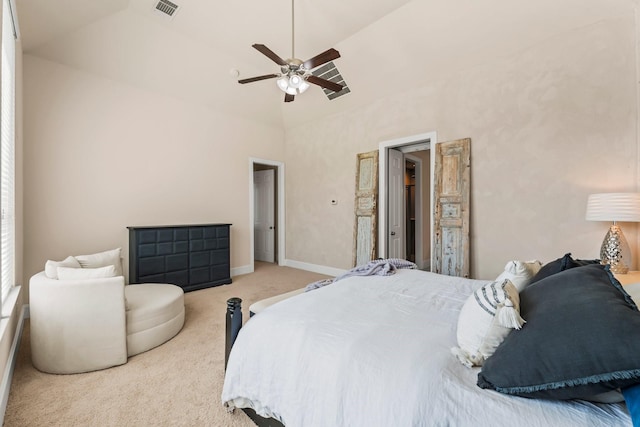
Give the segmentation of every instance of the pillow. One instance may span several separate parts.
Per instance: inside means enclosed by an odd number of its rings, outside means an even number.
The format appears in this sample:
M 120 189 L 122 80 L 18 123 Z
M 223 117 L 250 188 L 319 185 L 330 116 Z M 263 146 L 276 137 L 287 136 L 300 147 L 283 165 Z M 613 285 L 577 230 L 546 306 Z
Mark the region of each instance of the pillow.
M 98 268 L 79 268 L 57 267 L 57 273 L 59 280 L 82 280 L 113 277 L 117 276 L 115 266 L 112 265 Z
M 640 425 L 640 384 L 625 388 L 622 391 L 627 408 L 631 416 L 632 422 L 634 426 Z
M 514 260 L 507 263 L 503 272 L 495 280 L 500 282 L 508 278 L 518 291 L 518 292 L 522 291 L 529 282 L 541 268 L 541 262 L 536 260 L 532 261 L 522 261 Z
M 80 264 L 72 255 L 61 261 L 56 261 L 48 260 L 45 264 L 45 274 L 48 278 L 53 279 L 58 279 L 57 268 L 60 267 L 81 268 Z
M 486 358 L 492 355 L 495 350 L 513 328 L 520 329 L 524 322 L 519 314 L 519 302 L 518 293 L 514 285 L 507 279 L 487 284 L 470 295 L 462 308 L 458 319 L 457 332 L 458 347 L 453 347 L 451 351 L 461 363 L 468 367 L 481 366 Z
M 120 276 L 123 275 L 121 256 L 121 248 L 115 249 L 89 255 L 83 255 L 75 256 L 75 258 L 80 264 L 81 268 L 94 268 L 107 266 L 111 265 L 115 266 L 116 272 L 116 276 Z
M 540 269 L 530 281 L 529 284 L 530 285 L 545 278 L 571 268 L 593 264 L 600 264 L 600 259 L 588 260 L 581 260 L 579 259 L 575 260 L 571 257 L 571 253 L 567 253 L 562 257 L 543 265 Z
M 478 385 L 482 388 L 525 397 L 555 399 L 588 399 L 593 396 L 640 383 L 640 313 L 636 305 L 609 271 L 609 266 L 591 264 L 557 273 L 527 287 L 520 293 L 521 311 L 527 322 L 521 330 L 508 335 L 492 356 L 487 360 L 478 376 Z

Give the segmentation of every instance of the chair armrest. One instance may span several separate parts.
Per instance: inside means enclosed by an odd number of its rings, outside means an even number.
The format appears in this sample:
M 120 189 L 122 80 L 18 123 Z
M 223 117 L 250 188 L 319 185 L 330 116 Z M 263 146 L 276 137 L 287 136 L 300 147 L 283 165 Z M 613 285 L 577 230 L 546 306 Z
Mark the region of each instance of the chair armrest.
M 39 370 L 52 373 L 77 373 L 101 369 L 125 363 L 127 359 L 126 338 L 126 322 L 124 288 L 124 276 L 85 280 L 56 280 L 47 278 L 42 271 L 31 278 L 29 287 L 31 348 L 33 365 Z

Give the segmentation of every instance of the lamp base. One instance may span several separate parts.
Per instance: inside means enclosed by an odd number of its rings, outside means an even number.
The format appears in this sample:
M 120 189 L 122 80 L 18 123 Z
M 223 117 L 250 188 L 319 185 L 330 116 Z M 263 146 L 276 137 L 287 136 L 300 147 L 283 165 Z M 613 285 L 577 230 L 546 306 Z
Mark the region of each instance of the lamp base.
M 612 224 L 603 241 L 600 252 L 601 263 L 610 265 L 611 272 L 615 274 L 626 274 L 629 270 L 631 263 L 631 256 L 628 243 L 621 229 L 617 224 Z

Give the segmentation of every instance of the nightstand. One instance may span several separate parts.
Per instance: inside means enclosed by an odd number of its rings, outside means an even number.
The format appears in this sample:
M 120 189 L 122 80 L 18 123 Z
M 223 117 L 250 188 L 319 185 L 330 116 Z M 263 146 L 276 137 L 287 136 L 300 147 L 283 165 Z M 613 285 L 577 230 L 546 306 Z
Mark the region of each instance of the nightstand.
M 623 286 L 635 283 L 640 283 L 640 271 L 630 271 L 626 274 L 616 274 L 615 277 Z

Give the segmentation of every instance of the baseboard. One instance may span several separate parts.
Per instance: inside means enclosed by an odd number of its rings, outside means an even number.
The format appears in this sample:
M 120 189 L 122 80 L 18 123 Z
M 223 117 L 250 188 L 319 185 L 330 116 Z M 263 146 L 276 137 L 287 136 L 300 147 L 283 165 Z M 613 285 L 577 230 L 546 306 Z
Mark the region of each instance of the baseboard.
M 307 263 L 293 260 L 287 259 L 283 265 L 289 267 L 317 273 L 335 277 L 344 274 L 347 270 L 324 266 Z
M 0 418 L 4 425 L 4 418 L 9 397 L 11 384 L 16 362 L 24 327 L 24 321 L 29 315 L 29 308 L 28 304 L 22 305 L 22 307 L 16 328 L 16 332 L 11 347 L 9 357 L 0 386 Z
M 231 277 L 250 273 L 254 272 L 254 270 L 250 265 L 246 265 L 244 266 L 243 266 L 231 268 Z

